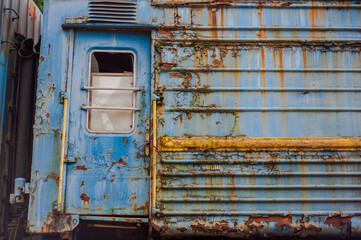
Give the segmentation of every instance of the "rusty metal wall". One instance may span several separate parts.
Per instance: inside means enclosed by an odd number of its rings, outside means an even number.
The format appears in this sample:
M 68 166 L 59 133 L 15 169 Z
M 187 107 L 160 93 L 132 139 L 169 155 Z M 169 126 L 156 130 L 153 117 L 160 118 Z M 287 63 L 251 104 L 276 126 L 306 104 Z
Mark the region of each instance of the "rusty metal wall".
M 290 152 L 280 148 L 266 151 L 256 147 L 240 150 L 217 146 L 220 137 L 239 140 L 247 143 L 248 139 L 271 138 L 274 146 L 283 146 L 277 140 L 291 138 L 300 146 L 309 138 L 316 139 L 351 137 L 351 141 L 361 136 L 360 78 L 361 74 L 361 32 L 361 6 L 359 2 L 315 1 L 294 2 L 278 1 L 247 2 L 233 1 L 152 1 L 155 8 L 154 21 L 161 25 L 161 30 L 154 32 L 154 93 L 157 100 L 157 136 L 160 144 L 157 168 L 157 188 L 154 231 L 162 236 L 181 235 L 226 235 L 243 237 L 284 235 L 293 236 L 358 236 L 360 232 L 361 197 L 360 186 L 360 156 L 359 147 L 347 152 L 324 146 L 328 149 L 299 149 Z M 193 138 L 199 139 L 198 143 L 188 143 Z
M 240 237 L 263 236 L 337 236 L 356 237 L 360 235 L 360 179 L 360 119 L 360 88 L 361 6 L 358 1 L 235 1 L 137 0 L 136 20 L 130 24 L 120 23 L 111 18 L 108 23 L 88 19 L 88 1 L 49 0 L 45 3 L 46 20 L 38 85 L 29 221 L 29 230 L 42 233 L 71 231 L 83 220 L 125 221 L 120 218 L 93 215 L 117 215 L 102 206 L 102 197 L 106 195 L 107 187 L 97 188 L 93 186 L 109 180 L 97 177 L 87 178 L 88 174 L 101 171 L 121 160 L 102 161 L 111 149 L 122 150 L 128 143 L 117 143 L 116 136 L 98 136 L 77 137 L 84 126 L 84 120 L 71 118 L 80 113 L 70 111 L 69 123 L 72 127 L 72 141 L 68 142 L 68 149 L 77 149 L 74 155 L 65 154 L 69 176 L 64 181 L 65 200 L 76 200 L 76 212 L 65 201 L 63 213 L 55 203 L 59 186 L 59 162 L 64 110 L 62 100 L 69 86 L 75 86 L 69 97 L 70 106 L 78 106 L 70 101 L 85 99 L 77 96 L 81 84 L 87 81 L 86 51 L 93 48 L 113 49 L 119 46 L 127 35 L 117 31 L 152 31 L 152 100 L 156 101 L 156 126 L 154 146 L 148 175 L 148 168 L 142 169 L 149 180 L 156 179 L 156 186 L 150 182 L 151 213 L 149 217 L 154 236 L 236 236 Z M 121 181 L 113 175 L 117 185 L 116 191 L 121 192 Z M 78 53 L 82 61 L 73 62 L 73 53 Z M 87 36 L 92 36 L 85 45 L 77 45 Z M 130 172 L 130 164 L 122 167 L 122 172 Z M 89 211 L 90 198 L 97 210 Z M 143 103 L 146 111 L 150 110 L 149 103 Z M 80 171 L 82 180 L 74 182 Z M 90 180 L 85 188 L 80 181 Z M 129 198 L 125 211 L 132 206 Z M 110 144 L 102 146 L 104 138 Z

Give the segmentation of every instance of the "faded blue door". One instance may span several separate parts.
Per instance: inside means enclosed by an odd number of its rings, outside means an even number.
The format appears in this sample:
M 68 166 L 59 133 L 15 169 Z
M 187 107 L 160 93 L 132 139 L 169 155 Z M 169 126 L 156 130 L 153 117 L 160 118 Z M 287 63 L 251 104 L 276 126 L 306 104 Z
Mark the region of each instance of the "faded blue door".
M 147 146 L 149 135 L 150 99 L 150 37 L 148 33 L 84 32 L 76 32 L 74 39 L 71 80 L 69 92 L 69 118 L 67 160 L 65 195 L 65 208 L 67 214 L 122 215 L 148 215 L 149 183 L 148 178 L 149 156 Z

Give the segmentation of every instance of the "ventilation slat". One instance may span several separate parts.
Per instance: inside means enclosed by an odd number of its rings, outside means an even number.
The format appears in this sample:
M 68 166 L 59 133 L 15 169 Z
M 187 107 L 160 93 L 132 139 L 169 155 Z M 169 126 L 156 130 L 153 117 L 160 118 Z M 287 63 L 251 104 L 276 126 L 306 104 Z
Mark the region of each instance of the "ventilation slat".
M 117 17 L 125 17 L 129 18 L 127 17 L 135 18 L 135 14 L 118 14 L 111 13 L 107 14 L 89 14 L 88 16 L 89 18 L 94 17 L 104 17 L 108 18 Z
M 88 22 L 97 22 L 118 23 L 135 23 L 136 19 L 136 7 L 137 7 L 135 2 L 96 2 L 92 1 L 94 2 L 89 2 L 88 9 Z

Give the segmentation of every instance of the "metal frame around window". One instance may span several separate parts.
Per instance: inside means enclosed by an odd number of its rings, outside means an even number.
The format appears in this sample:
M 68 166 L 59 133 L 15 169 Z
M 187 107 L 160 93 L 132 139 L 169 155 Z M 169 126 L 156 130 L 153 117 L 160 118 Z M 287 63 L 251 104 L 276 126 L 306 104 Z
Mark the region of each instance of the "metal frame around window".
M 128 134 L 133 132 L 135 128 L 135 116 L 136 118 L 135 112 L 141 110 L 141 108 L 136 108 L 135 105 L 136 103 L 135 98 L 136 93 L 142 89 L 136 87 L 136 68 L 137 70 L 136 63 L 136 55 L 133 51 L 111 50 L 94 50 L 89 53 L 88 58 L 89 56 L 88 65 L 88 77 L 87 86 L 82 86 L 82 90 L 87 90 L 87 105 L 80 108 L 87 111 L 86 118 L 86 128 L 89 133 L 96 134 Z M 133 88 L 100 88 L 90 86 L 92 76 L 91 69 L 91 56 L 96 52 L 120 53 L 127 53 L 133 55 Z M 91 131 L 89 128 L 89 113 L 88 109 L 100 109 L 107 110 L 132 111 L 132 129 L 128 132 L 121 132 L 99 131 Z M 132 108 L 113 107 L 94 107 L 90 106 L 90 96 L 89 92 L 95 90 L 120 90 L 118 91 L 127 90 L 133 90 Z M 109 73 L 101 74 L 99 75 L 112 75 L 116 76 L 121 74 L 115 73 Z

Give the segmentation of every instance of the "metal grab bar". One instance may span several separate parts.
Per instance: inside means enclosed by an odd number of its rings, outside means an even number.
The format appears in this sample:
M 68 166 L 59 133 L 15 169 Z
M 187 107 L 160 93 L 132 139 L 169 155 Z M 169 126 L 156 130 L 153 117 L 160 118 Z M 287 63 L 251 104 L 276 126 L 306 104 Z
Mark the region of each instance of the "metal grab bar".
M 99 110 L 111 110 L 128 111 L 140 111 L 141 109 L 141 108 L 125 107 L 105 107 L 89 106 L 81 106 L 81 109 L 84 110 L 90 109 Z
M 64 106 L 63 113 L 63 123 L 61 141 L 61 149 L 60 162 L 59 181 L 58 196 L 57 203 L 58 211 L 61 211 L 62 205 L 62 190 L 63 184 L 64 164 L 64 158 L 66 138 L 67 112 L 68 99 L 66 98 L 64 98 L 64 103 L 63 101 Z
M 152 211 L 153 215 L 155 213 L 156 203 L 156 182 L 157 176 L 156 172 L 157 154 L 157 142 L 156 129 L 157 131 L 156 124 L 156 100 L 153 100 L 152 103 L 152 151 L 151 166 L 152 172 L 151 170 L 152 176 L 151 175 L 152 182 L 151 201 Z
M 140 88 L 114 88 L 98 87 L 90 87 L 84 86 L 80 89 L 85 90 L 112 90 L 127 91 L 139 91 L 142 89 Z

